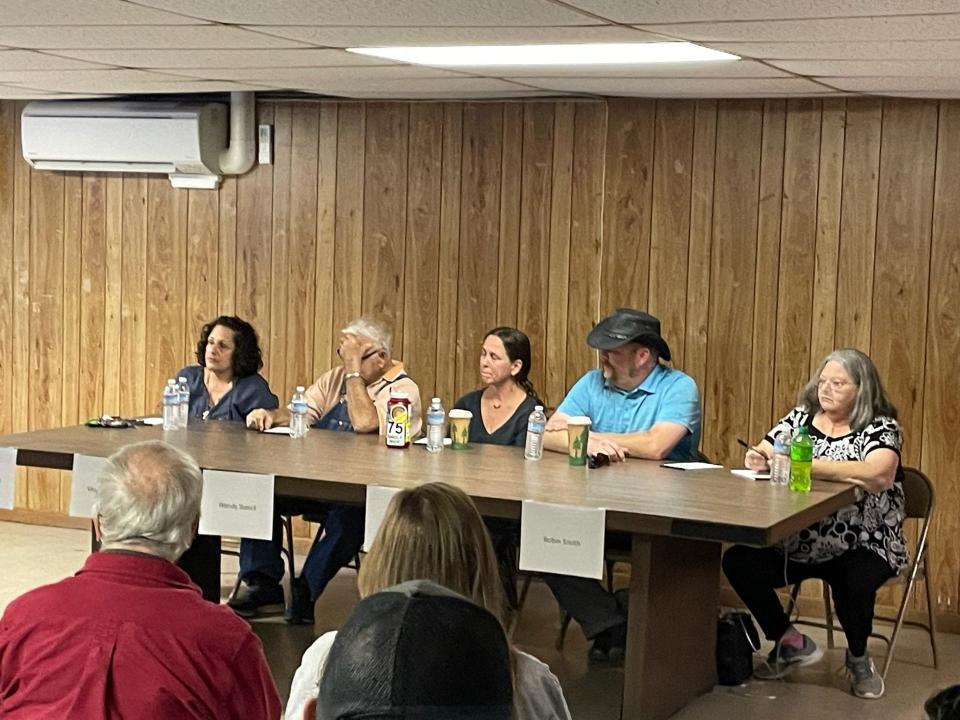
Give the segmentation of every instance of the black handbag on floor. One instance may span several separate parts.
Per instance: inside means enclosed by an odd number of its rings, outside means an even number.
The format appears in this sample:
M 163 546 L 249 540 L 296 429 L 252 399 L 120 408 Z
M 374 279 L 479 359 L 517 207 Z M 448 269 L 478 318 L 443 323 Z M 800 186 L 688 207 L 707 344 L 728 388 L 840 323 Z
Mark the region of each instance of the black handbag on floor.
M 747 612 L 733 611 L 722 615 L 718 620 L 716 651 L 718 682 L 723 685 L 739 685 L 746 681 L 753 674 L 753 653 L 760 649 L 760 640 L 758 632 L 751 615 Z

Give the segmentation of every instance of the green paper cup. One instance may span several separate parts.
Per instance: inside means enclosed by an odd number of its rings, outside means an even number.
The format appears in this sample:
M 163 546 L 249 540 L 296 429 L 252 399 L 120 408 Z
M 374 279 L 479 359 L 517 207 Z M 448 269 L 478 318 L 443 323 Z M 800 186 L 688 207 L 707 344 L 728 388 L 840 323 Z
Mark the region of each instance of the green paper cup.
M 568 448 L 568 461 L 571 466 L 584 466 L 587 462 L 587 451 L 591 422 L 590 418 L 585 416 L 575 416 L 567 419 Z
M 462 450 L 468 448 L 469 440 L 469 428 L 473 415 L 469 410 L 457 409 L 452 409 L 449 414 L 449 422 L 451 442 L 451 449 Z

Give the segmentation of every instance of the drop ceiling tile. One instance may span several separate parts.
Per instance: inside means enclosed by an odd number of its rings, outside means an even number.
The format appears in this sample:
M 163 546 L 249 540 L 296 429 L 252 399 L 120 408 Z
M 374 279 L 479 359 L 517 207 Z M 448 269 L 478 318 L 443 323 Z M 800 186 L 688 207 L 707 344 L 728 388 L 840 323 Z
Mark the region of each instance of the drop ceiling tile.
M 104 94 L 115 95 L 126 95 L 180 93 L 205 93 L 239 91 L 263 91 L 271 88 L 254 84 L 235 83 L 227 81 L 209 81 L 184 79 L 144 81 L 126 80 L 118 78 L 102 78 L 80 82 L 72 79 L 67 75 L 58 79 L 54 78 L 39 80 L 32 79 L 21 84 L 26 88 L 39 90 L 48 93 L 66 93 L 90 95 Z
M 790 41 L 867 41 L 960 39 L 960 13 L 941 15 L 925 15 L 888 17 L 758 21 L 640 25 L 642 29 L 669 34 L 679 39 L 708 42 L 733 41 L 767 42 Z
M 623 65 L 533 66 L 460 66 L 455 69 L 462 72 L 509 78 L 534 76 L 541 77 L 604 77 L 608 78 L 627 77 L 700 77 L 753 78 L 790 77 L 788 73 L 754 61 L 720 61 L 722 62 L 674 63 L 658 63 Z
M 31 0 L 27 2 L 11 1 L 0 3 L 0 26 L 77 25 L 152 25 L 197 24 L 197 20 L 179 14 L 166 12 L 119 0 L 88 0 L 63 2 L 65 0 Z
M 264 89 L 253 83 L 237 83 L 229 81 L 208 82 L 137 70 L 117 69 L 115 70 L 59 72 L 0 73 L 0 81 L 6 84 L 49 92 L 63 92 L 93 94 L 144 94 L 182 91 L 168 88 L 194 88 L 183 92 L 218 91 L 249 89 Z
M 533 87 L 566 92 L 580 92 L 619 96 L 676 97 L 739 97 L 746 94 L 762 95 L 790 93 L 801 94 L 829 94 L 831 90 L 809 80 L 800 78 L 730 79 L 623 78 L 563 78 L 528 77 L 515 79 Z
M 91 48 L 112 49 L 172 49 L 187 50 L 196 49 L 302 47 L 300 42 L 273 37 L 240 28 L 211 25 L 149 26 L 99 26 L 0 27 L 0 45 L 31 49 L 87 49 Z
M 250 28 L 262 32 L 321 46 L 338 47 L 412 46 L 479 44 L 483 45 L 581 42 L 635 42 L 664 40 L 661 36 L 634 28 L 596 25 L 590 26 L 493 27 L 385 27 L 363 26 L 333 27 L 300 25 L 292 26 L 258 26 Z
M 304 83 L 309 84 L 315 82 L 319 78 L 326 78 L 344 83 L 380 78 L 386 81 L 408 78 L 459 78 L 465 75 L 446 70 L 420 66 L 395 64 L 384 66 L 351 67 L 285 68 L 212 69 L 192 68 L 168 70 L 169 73 L 184 77 L 258 83 L 286 86 L 293 86 Z
M 41 83 L 64 81 L 77 85 L 89 83 L 93 85 L 106 82 L 135 83 L 146 83 L 181 79 L 170 75 L 137 70 L 116 68 L 110 69 L 64 71 L 12 71 L 0 70 L 0 82 L 42 88 Z
M 520 26 L 595 24 L 594 20 L 583 14 L 548 0 L 421 0 L 407 0 L 400 2 L 385 2 L 381 0 L 287 0 L 283 2 L 266 2 L 254 0 L 141 0 L 144 5 L 224 23 L 259 25 L 343 25 L 451 26 L 474 25 L 488 26 L 511 25 Z
M 828 77 L 816 78 L 825 83 L 845 91 L 883 94 L 890 92 L 931 93 L 960 92 L 960 76 L 932 78 L 918 77 Z
M 875 93 L 879 95 L 890 97 L 897 97 L 921 99 L 960 99 L 960 88 L 953 90 L 917 91 L 886 91 Z
M 931 60 L 813 60 L 799 61 L 769 61 L 774 65 L 794 73 L 807 76 L 866 77 L 925 77 L 929 78 L 954 77 L 958 75 L 957 61 Z
M 518 92 L 539 91 L 543 89 L 493 78 L 450 77 L 444 78 L 372 78 L 358 78 L 348 82 L 338 78 L 319 78 L 311 82 L 289 87 L 295 89 L 318 92 L 335 92 L 339 94 L 349 94 L 353 92 L 374 93 L 393 93 L 397 92 L 418 93 L 436 92 L 440 93 L 469 92 Z
M 321 93 L 327 95 L 354 99 L 379 100 L 502 100 L 530 98 L 565 97 L 572 97 L 567 94 L 549 91 L 493 92 L 455 90 L 457 91 L 430 91 L 422 92 L 412 91 L 380 92 L 374 91 L 370 92 L 352 91 Z
M 0 85 L 0 99 L 30 99 L 48 95 L 40 91 L 31 90 L 26 88 L 16 86 L 4 85 Z
M 880 41 L 770 42 L 732 42 L 704 43 L 711 48 L 757 59 L 800 60 L 898 60 L 902 59 L 919 60 L 960 60 L 960 40 L 939 40 L 935 41 L 903 40 Z
M 70 70 L 93 69 L 104 69 L 102 64 L 67 58 L 26 50 L 0 50 L 0 72 L 5 72 L 21 70 Z
M 955 0 L 816 0 L 806 3 L 795 0 L 671 0 L 667 2 L 638 2 L 634 0 L 567 0 L 569 4 L 616 22 L 643 25 L 655 23 L 672 23 L 706 21 L 845 17 L 956 12 L 957 6 Z
M 239 49 L 193 50 L 186 52 L 179 50 L 103 50 L 99 49 L 81 50 L 57 50 L 58 54 L 73 58 L 129 67 L 162 69 L 193 68 L 219 69 L 230 68 L 312 67 L 393 64 L 393 61 L 385 60 L 334 49 L 303 48 L 288 49 L 261 49 L 255 50 Z

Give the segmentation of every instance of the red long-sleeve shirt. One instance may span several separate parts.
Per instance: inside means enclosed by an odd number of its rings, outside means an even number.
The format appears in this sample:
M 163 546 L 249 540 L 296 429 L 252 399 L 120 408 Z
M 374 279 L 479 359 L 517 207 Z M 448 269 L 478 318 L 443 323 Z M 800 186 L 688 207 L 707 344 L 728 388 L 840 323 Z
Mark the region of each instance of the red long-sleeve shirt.
M 6 720 L 123 718 L 218 719 L 234 718 L 278 720 L 281 705 L 260 642 L 249 626 L 227 608 L 206 602 L 187 575 L 169 561 L 143 554 L 105 551 L 91 555 L 77 575 L 27 593 L 10 604 L 0 622 L 0 716 Z

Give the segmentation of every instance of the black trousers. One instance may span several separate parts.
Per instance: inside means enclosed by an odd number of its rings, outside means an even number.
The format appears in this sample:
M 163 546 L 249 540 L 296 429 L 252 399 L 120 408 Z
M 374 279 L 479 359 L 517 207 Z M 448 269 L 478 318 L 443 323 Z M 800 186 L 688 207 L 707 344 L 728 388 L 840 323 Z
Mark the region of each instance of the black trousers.
M 837 618 L 844 630 L 851 654 L 858 657 L 864 654 L 868 637 L 872 631 L 876 593 L 880 586 L 894 574 L 888 563 L 877 554 L 863 547 L 851 550 L 830 561 L 814 564 L 789 561 L 785 564 L 783 551 L 775 547 L 757 548 L 734 546 L 725 553 L 722 561 L 724 573 L 739 596 L 756 619 L 769 640 L 778 640 L 789 627 L 790 621 L 783 608 L 775 590 L 805 579 L 814 578 L 824 580 L 830 586 Z

